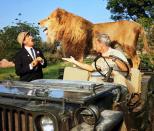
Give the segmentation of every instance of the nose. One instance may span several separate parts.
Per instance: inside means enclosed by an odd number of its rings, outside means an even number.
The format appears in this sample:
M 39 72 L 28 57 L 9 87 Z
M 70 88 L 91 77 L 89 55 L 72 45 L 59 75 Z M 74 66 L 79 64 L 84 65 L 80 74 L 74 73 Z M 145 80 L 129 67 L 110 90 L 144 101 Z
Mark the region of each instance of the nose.
M 96 50 L 96 44 L 93 44 L 93 49 Z
M 93 46 L 93 50 L 96 50 L 95 46 Z
M 44 32 L 46 32 L 48 30 L 47 26 L 43 31 Z
M 40 25 L 40 22 L 38 22 L 38 25 Z

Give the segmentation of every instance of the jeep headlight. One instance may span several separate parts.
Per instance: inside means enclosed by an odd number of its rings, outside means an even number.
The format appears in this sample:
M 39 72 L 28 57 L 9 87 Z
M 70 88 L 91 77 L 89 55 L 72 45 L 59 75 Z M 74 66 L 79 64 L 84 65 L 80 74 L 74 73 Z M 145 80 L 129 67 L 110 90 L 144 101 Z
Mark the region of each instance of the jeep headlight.
M 54 131 L 54 124 L 53 120 L 49 117 L 48 116 L 45 116 L 41 117 L 40 121 L 40 125 L 43 131 Z
M 89 106 L 89 107 L 82 111 L 81 114 L 83 118 L 83 119 L 86 123 L 90 125 L 94 125 L 98 120 L 100 116 L 100 113 L 97 107 L 95 106 Z

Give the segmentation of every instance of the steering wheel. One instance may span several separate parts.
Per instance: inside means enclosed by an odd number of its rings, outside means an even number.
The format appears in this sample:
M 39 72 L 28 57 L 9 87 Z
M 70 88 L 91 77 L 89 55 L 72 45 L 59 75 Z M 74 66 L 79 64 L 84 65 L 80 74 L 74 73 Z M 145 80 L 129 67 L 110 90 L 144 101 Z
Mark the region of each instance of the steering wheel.
M 124 61 L 118 57 L 116 56 L 110 55 L 109 57 L 120 60 L 126 67 L 127 69 L 127 71 L 115 70 L 116 71 L 121 72 L 125 72 L 126 73 L 125 77 L 127 78 L 129 76 L 130 70 L 128 64 Z
M 109 82 L 114 81 L 110 78 L 113 68 L 114 67 L 110 67 L 105 58 L 106 57 L 104 57 L 100 54 L 98 54 L 96 58 L 94 60 L 95 67 L 97 71 L 98 72 L 99 72 L 104 79 L 102 80 Z M 98 69 L 97 64 L 96 64 L 98 59 L 101 59 L 99 58 L 103 58 L 109 68 L 108 72 L 105 74 L 102 73 L 100 69 Z
M 95 67 L 98 73 L 99 72 L 100 73 L 103 78 L 104 76 L 104 79 L 102 80 L 109 82 L 113 81 L 111 78 L 111 74 L 113 70 L 113 67 L 109 66 L 108 62 L 107 62 L 105 57 L 100 54 L 99 53 L 95 59 L 94 58 Z M 100 69 L 98 69 L 97 64 L 96 64 L 98 59 L 101 59 L 99 58 L 103 58 L 107 65 L 109 69 L 107 73 L 105 74 L 102 73 Z M 125 78 L 126 77 L 127 78 L 129 74 L 129 68 L 126 62 L 125 62 L 121 59 L 119 57 L 113 56 L 109 56 L 115 59 L 118 59 L 124 63 L 127 69 L 127 71 L 116 70 L 114 71 L 122 72 L 126 72 Z

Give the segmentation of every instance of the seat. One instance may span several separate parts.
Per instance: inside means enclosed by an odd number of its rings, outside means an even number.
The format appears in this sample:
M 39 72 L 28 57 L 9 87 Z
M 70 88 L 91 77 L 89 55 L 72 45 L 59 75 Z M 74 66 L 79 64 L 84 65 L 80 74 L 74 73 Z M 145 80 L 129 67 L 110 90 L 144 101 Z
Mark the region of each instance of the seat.
M 64 72 L 63 79 L 66 80 L 77 80 L 88 81 L 90 77 L 90 72 L 87 71 L 79 68 L 73 67 L 65 67 Z
M 118 72 L 117 71 L 113 71 L 114 79 L 114 83 L 119 84 L 120 84 L 127 87 L 130 93 L 141 93 L 141 85 L 142 77 L 141 73 L 138 69 L 132 68 L 131 69 L 131 80 L 129 80 L 127 79 Z

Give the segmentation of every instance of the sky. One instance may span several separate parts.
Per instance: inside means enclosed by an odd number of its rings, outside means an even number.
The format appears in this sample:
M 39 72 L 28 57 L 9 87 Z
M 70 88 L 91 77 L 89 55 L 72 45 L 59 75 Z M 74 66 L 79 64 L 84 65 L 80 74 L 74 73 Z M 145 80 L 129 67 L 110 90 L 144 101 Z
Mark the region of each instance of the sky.
M 37 24 L 40 20 L 45 18 L 49 15 L 57 8 L 62 8 L 74 14 L 82 17 L 94 23 L 107 22 L 112 21 L 110 18 L 111 14 L 106 8 L 107 0 L 1 0 L 0 9 L 0 29 L 4 28 L 2 27 L 13 25 L 16 21 L 15 19 L 17 18 L 23 21 L 27 21 L 29 23 L 34 23 L 37 27 L 38 25 Z M 45 35 L 40 28 L 40 34 L 43 40 L 45 40 Z M 23 15 L 18 15 L 20 13 Z

